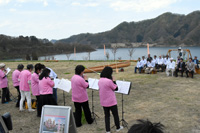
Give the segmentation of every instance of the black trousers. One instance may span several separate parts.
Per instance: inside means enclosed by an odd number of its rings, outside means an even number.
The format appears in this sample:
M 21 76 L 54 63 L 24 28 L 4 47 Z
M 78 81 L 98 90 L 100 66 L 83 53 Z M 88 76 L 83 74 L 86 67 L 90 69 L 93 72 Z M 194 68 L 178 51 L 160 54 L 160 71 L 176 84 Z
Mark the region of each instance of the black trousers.
M 182 70 L 176 69 L 175 74 L 175 76 L 179 76 L 178 75 L 179 70 L 181 72 L 181 76 L 183 76 L 183 74 L 184 70 Z
M 78 127 L 82 126 L 81 120 L 82 114 L 82 107 L 85 115 L 86 121 L 89 123 L 87 124 L 92 124 L 93 122 L 93 120 L 91 116 L 91 111 L 90 110 L 88 101 L 82 103 L 74 102 L 75 110 L 75 118 L 76 126 Z
M 19 107 L 21 96 L 20 89 L 19 91 L 19 86 L 15 86 L 16 90 L 17 88 L 18 96 L 18 101 L 17 99 L 16 107 Z
M 44 95 L 40 95 L 38 106 L 38 110 L 39 108 L 37 116 L 40 117 L 41 117 L 42 109 L 43 105 L 57 105 L 57 101 L 56 103 L 55 99 L 52 94 L 48 94 Z
M 188 73 L 191 73 L 192 75 L 192 79 L 193 77 L 194 71 L 189 72 L 189 69 L 188 71 L 187 69 L 186 74 L 188 78 Z
M 121 128 L 120 127 L 120 122 L 119 121 L 118 110 L 117 105 L 113 105 L 115 106 L 107 107 L 103 107 L 105 116 L 105 123 L 106 131 L 109 132 L 110 130 L 110 109 L 112 113 L 114 118 L 114 122 L 117 129 Z
M 9 90 L 6 86 L 5 88 L 2 88 L 2 103 L 9 102 L 10 101 L 10 97 Z
M 37 98 L 36 103 L 37 107 L 36 105 L 37 109 L 37 116 L 40 117 L 40 115 L 39 115 L 41 111 L 41 108 L 38 107 L 42 105 L 38 105 L 40 104 L 39 99 L 40 101 L 40 96 L 36 96 L 36 100 Z
M 164 70 L 164 65 L 163 64 L 161 65 L 158 64 L 157 67 L 157 69 L 160 69 L 160 67 L 163 73 Z

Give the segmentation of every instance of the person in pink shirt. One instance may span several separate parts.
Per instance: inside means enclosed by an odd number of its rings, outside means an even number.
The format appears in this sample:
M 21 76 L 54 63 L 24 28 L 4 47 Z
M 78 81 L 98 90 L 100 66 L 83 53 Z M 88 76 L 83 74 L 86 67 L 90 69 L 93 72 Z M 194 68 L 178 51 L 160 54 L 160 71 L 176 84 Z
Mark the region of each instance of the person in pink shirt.
M 84 66 L 80 65 L 77 65 L 75 69 L 75 75 L 71 78 L 72 96 L 72 101 L 74 102 L 75 110 L 75 120 L 77 128 L 82 126 L 81 120 L 82 114 L 82 107 L 84 112 L 86 120 L 89 123 L 87 124 L 92 124 L 93 122 L 93 120 L 91 116 L 91 112 L 89 107 L 88 98 L 87 90 L 86 90 L 89 86 L 89 85 L 86 80 L 88 80 L 87 79 L 86 75 L 83 75 L 85 70 Z
M 13 86 L 17 89 L 18 95 L 18 99 L 16 105 L 16 107 L 19 107 L 19 103 L 20 103 L 21 96 L 19 88 L 19 82 L 20 84 L 19 80 L 19 76 L 24 67 L 24 65 L 23 64 L 19 64 L 17 67 L 17 68 L 12 74 L 12 78 Z
M 7 70 L 6 72 L 5 67 L 6 65 L 3 63 L 1 63 L 0 66 L 0 88 L 2 88 L 2 102 L 1 100 L 2 104 L 5 104 L 9 102 L 10 100 L 11 102 L 10 98 L 8 86 L 8 80 L 6 74 Z
M 38 110 L 41 108 L 38 108 L 40 106 L 39 103 L 40 103 L 39 100 L 40 96 L 39 87 L 39 75 L 41 72 L 43 68 L 44 70 L 45 66 L 43 64 L 37 63 L 35 66 L 35 72 L 32 74 L 31 79 L 31 83 L 32 93 L 35 97 L 36 95 L 37 102 L 36 100 L 37 103 L 37 115 L 39 118 L 39 112 L 42 112 Z
M 25 100 L 25 98 L 26 98 L 28 106 L 29 113 L 30 112 L 32 112 L 36 110 L 32 109 L 31 102 L 31 95 L 30 86 L 29 86 L 31 82 L 31 73 L 33 69 L 33 65 L 32 64 L 28 64 L 27 66 L 27 70 L 24 70 L 20 73 L 19 78 L 20 83 L 19 85 L 21 96 L 20 105 L 20 109 L 18 110 L 22 111 L 24 110 L 23 108 L 23 104 Z
M 110 111 L 112 112 L 114 119 L 115 125 L 117 130 L 116 130 L 117 132 L 124 128 L 121 126 L 120 125 L 118 113 L 117 102 L 117 101 L 114 90 L 115 91 L 119 90 L 116 84 L 113 80 L 112 73 L 113 73 L 113 69 L 110 67 L 105 67 L 102 72 L 100 76 L 100 79 L 98 83 L 99 87 L 99 89 L 100 103 L 104 110 L 105 120 L 106 133 L 110 133 Z
M 50 79 L 49 74 L 50 76 L 50 70 L 47 68 L 45 68 L 42 72 L 39 77 L 39 90 L 40 96 L 39 107 L 38 107 L 40 112 L 39 112 L 38 116 L 40 117 L 41 116 L 42 106 L 45 105 L 57 105 L 55 98 L 53 96 L 53 91 L 54 81 Z

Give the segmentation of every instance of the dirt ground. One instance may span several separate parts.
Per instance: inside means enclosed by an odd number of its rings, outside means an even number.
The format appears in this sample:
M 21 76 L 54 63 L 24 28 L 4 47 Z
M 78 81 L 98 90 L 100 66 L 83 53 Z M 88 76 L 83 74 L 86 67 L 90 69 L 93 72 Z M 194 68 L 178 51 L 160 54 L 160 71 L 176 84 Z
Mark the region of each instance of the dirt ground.
M 124 72 L 114 73 L 113 75 L 116 80 L 123 80 L 132 82 L 132 87 L 129 95 L 124 95 L 124 112 L 125 110 L 124 118 L 128 123 L 129 127 L 135 123 L 137 119 L 148 119 L 153 122 L 161 122 L 165 127 L 165 133 L 200 133 L 200 98 L 199 94 L 200 90 L 200 75 L 194 75 L 194 79 L 188 78 L 187 79 L 184 73 L 184 77 L 167 77 L 165 72 L 160 72 L 156 74 L 134 74 L 134 68 L 136 63 L 132 63 L 131 66 L 124 68 Z M 0 113 L 1 115 L 9 111 L 12 115 L 13 129 L 10 133 L 38 133 L 40 124 L 40 118 L 36 117 L 36 112 L 29 113 L 28 111 L 23 112 L 19 112 L 19 109 L 15 107 L 15 103 L 14 100 L 8 104 L 0 104 Z M 110 64 L 110 62 L 97 62 L 93 61 L 87 62 L 80 61 L 82 62 L 74 61 L 66 62 L 42 62 L 47 66 L 51 68 L 57 73 L 59 78 L 65 78 L 70 79 L 74 74 L 74 69 L 76 65 L 81 64 L 87 67 Z M 100 104 L 98 91 L 94 91 L 94 97 L 95 113 L 101 118 L 97 118 L 97 124 L 93 123 L 92 125 L 85 124 L 81 127 L 76 129 L 80 133 L 105 133 L 104 117 L 103 110 Z M 30 63 L 35 64 L 38 62 L 3 62 L 12 69 L 12 71 L 16 68 L 19 63 L 23 63 L 25 66 Z M 73 102 L 71 100 L 71 93 L 65 93 L 65 101 L 67 106 L 71 106 L 74 110 Z M 9 85 L 10 91 L 15 98 L 17 95 L 17 91 L 12 85 L 11 76 L 10 72 L 9 77 Z M 116 94 L 118 102 L 118 108 L 120 119 L 121 119 L 122 113 L 121 94 Z M 63 107 L 63 91 L 58 90 L 58 104 Z M 99 75 L 90 72 L 87 76 L 93 78 L 99 78 Z M 90 107 L 91 108 L 91 98 L 92 91 L 88 88 L 88 92 Z M 113 118 L 111 114 L 111 126 L 114 125 Z M 129 130 L 123 129 L 120 133 L 125 133 Z M 112 132 L 114 133 L 115 129 L 113 127 Z M 70 74 L 63 74 L 68 73 Z

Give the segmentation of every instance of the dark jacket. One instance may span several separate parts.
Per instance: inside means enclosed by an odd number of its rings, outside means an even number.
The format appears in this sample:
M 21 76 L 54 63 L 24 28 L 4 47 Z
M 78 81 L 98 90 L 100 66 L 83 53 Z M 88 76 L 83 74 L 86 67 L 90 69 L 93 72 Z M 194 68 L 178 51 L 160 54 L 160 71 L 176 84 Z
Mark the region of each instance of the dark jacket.
M 196 59 L 196 63 L 198 66 L 199 62 L 199 61 L 200 60 Z M 195 60 L 194 58 L 193 63 Z
M 185 62 L 182 62 L 182 70 L 185 70 Z M 180 65 L 181 67 L 181 62 L 179 62 L 177 66 L 177 69 L 181 68 Z

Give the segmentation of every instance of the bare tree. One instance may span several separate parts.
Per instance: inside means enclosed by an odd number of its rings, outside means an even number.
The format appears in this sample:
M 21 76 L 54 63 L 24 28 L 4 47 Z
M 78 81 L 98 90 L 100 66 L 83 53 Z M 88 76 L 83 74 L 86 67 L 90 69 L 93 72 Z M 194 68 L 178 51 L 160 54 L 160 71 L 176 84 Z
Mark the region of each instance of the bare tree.
M 109 59 L 109 52 L 106 52 L 106 57 L 108 61 Z
M 118 48 L 119 47 L 116 46 L 112 47 L 111 52 L 112 52 L 114 56 L 114 61 L 115 59 L 115 58 Z
M 130 57 L 130 61 L 132 57 L 132 56 L 135 51 L 135 50 L 136 49 L 132 48 L 127 51 L 129 52 L 128 54 Z
M 70 54 L 66 54 L 68 61 L 70 58 L 71 54 L 69 53 Z
M 90 60 L 90 56 L 91 52 L 88 52 L 88 60 Z

